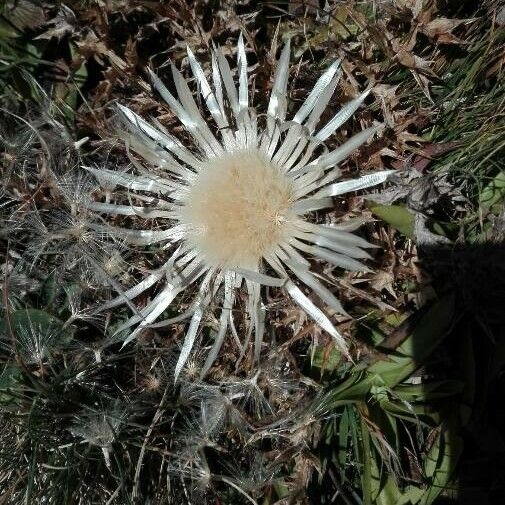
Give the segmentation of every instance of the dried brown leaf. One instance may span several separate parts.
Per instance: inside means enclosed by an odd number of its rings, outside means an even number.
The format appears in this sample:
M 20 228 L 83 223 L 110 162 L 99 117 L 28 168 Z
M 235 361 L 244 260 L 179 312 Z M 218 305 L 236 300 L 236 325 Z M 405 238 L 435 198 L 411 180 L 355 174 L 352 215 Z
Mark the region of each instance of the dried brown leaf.
M 432 40 L 437 43 L 448 44 L 466 44 L 466 42 L 452 34 L 452 31 L 459 26 L 463 24 L 468 24 L 474 22 L 476 18 L 470 19 L 452 19 L 443 17 L 439 17 L 432 20 L 425 24 L 420 25 L 419 30 L 426 35 Z

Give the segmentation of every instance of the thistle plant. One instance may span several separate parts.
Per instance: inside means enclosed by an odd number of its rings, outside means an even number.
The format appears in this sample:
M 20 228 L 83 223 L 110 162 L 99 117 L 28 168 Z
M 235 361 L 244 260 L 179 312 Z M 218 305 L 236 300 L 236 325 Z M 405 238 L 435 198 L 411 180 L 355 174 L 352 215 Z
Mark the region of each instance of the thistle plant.
M 363 101 L 367 92 L 350 103 L 324 128 L 315 128 L 341 76 L 337 62 L 329 67 L 293 119 L 287 120 L 288 42 L 278 64 L 271 98 L 264 122 L 250 105 L 245 44 L 239 39 L 238 86 L 221 48 L 212 53 L 212 88 L 190 50 L 188 54 L 200 90 L 219 129 L 214 136 L 181 73 L 173 68 L 177 100 L 152 73 L 154 87 L 167 100 L 192 137 L 194 145 L 176 139 L 157 122 L 151 125 L 124 106 L 118 109 L 122 125 L 117 134 L 126 143 L 130 166 L 117 159 L 118 168 L 95 168 L 96 154 L 87 155 L 53 116 L 26 124 L 16 115 L 10 120 L 28 132 L 11 142 L 12 164 L 4 185 L 7 204 L 0 210 L 11 253 L 3 268 L 2 297 L 8 302 L 0 320 L 0 351 L 7 366 L 0 375 L 7 393 L 0 397 L 0 424 L 5 437 L 17 446 L 0 451 L 0 486 L 16 478 L 11 493 L 12 502 L 58 501 L 61 492 L 77 503 L 101 502 L 104 496 L 112 503 L 151 499 L 158 504 L 183 495 L 188 503 L 210 503 L 215 495 L 254 504 L 276 483 L 293 495 L 303 491 L 314 464 L 307 452 L 308 440 L 316 440 L 321 413 L 311 407 L 322 388 L 303 374 L 305 350 L 293 356 L 287 345 L 262 346 L 266 310 L 261 291 L 270 286 L 275 294 L 287 293 L 333 337 L 342 351 L 348 347 L 330 320 L 301 289 L 310 288 L 332 312 L 346 313 L 337 299 L 310 268 L 313 258 L 352 270 L 366 270 L 367 248 L 373 246 L 352 233 L 364 221 L 360 219 L 323 225 L 313 223 L 311 212 L 332 205 L 332 195 L 385 181 L 390 172 L 382 172 L 351 181 L 333 182 L 341 174 L 336 164 L 378 130 L 368 129 L 331 153 L 323 142 Z M 180 337 L 173 342 L 158 338 L 120 352 L 116 341 L 129 342 L 146 329 L 168 326 Z M 33 485 L 16 479 L 19 457 L 33 460 Z M 122 312 L 108 318 L 107 312 L 125 302 L 134 315 L 122 325 Z M 228 333 L 232 352 L 219 355 L 219 366 L 213 366 Z M 119 295 L 95 310 L 97 297 L 108 298 L 112 289 Z M 204 345 L 195 345 L 204 325 L 215 330 L 203 337 Z M 16 438 L 7 434 L 14 423 L 20 428 Z M 69 467 L 69 474 L 53 473 L 52 468 Z M 114 337 L 103 329 L 118 323 Z M 212 381 L 198 380 L 211 370 Z M 167 485 L 153 485 L 158 477 Z M 239 317 L 244 306 L 248 317 Z
M 385 182 L 393 171 L 381 171 L 350 180 L 335 182 L 342 174 L 338 164 L 379 131 L 379 125 L 363 130 L 332 151 L 324 143 L 361 105 L 369 93 L 369 89 L 343 106 L 326 124 L 319 126 L 321 117 L 340 79 L 339 60 L 325 71 L 294 116 L 289 120 L 287 91 L 290 49 L 289 40 L 283 49 L 274 75 L 272 89 L 264 121 L 252 106 L 248 85 L 246 47 L 240 35 L 237 51 L 238 89 L 228 61 L 219 47 L 212 51 L 211 85 L 191 49 L 187 50 L 188 60 L 200 93 L 215 124 L 211 126 L 206 122 L 184 77 L 173 65 L 172 73 L 178 97 L 174 96 L 153 72 L 148 71 L 154 87 L 191 136 L 193 144 L 190 148 L 175 137 L 158 121 L 148 122 L 125 106 L 118 105 L 122 128 L 118 134 L 125 142 L 135 173 L 91 167 L 87 168 L 108 191 L 106 200 L 90 202 L 87 207 L 95 213 L 138 217 L 153 225 L 148 229 L 121 228 L 90 222 L 91 229 L 140 246 L 162 244 L 166 254 L 165 262 L 141 281 L 100 307 L 104 311 L 132 301 L 157 283 L 162 285 L 157 295 L 142 309 L 133 308 L 134 314 L 116 330 L 128 344 L 147 327 L 168 325 L 186 319 L 190 321 L 174 372 L 176 380 L 192 352 L 206 311 L 218 293 L 224 293 L 217 331 L 200 373 L 202 378 L 213 364 L 230 328 L 242 356 L 254 335 L 254 359 L 259 360 L 263 341 L 265 312 L 261 296 L 262 286 L 279 287 L 332 337 L 342 352 L 349 354 L 346 341 L 327 316 L 302 290 L 298 283 L 308 288 L 335 313 L 346 314 L 340 302 L 311 269 L 310 259 L 316 259 L 346 270 L 367 271 L 368 267 L 361 261 L 371 256 L 364 250 L 375 246 L 353 233 L 364 221 L 359 219 L 330 224 L 316 224 L 311 218 L 312 212 L 333 206 L 332 197 Z M 239 290 L 244 286 L 247 292 L 248 329 L 242 338 L 236 334 L 233 311 Z M 158 321 L 178 295 L 194 285 L 198 285 L 196 294 L 188 310 L 174 318 Z M 110 188 L 128 188 L 128 204 L 121 203 Z

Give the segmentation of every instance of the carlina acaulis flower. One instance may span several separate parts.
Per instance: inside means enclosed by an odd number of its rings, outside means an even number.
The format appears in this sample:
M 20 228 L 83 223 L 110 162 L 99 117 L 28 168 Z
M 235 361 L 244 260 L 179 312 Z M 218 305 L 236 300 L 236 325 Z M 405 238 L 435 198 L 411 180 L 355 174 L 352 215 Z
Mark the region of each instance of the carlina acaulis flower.
M 119 114 L 127 130 L 119 133 L 126 143 L 130 158 L 139 174 L 88 168 L 102 185 L 126 187 L 141 205 L 92 202 L 89 206 L 95 212 L 155 219 L 156 228 L 148 230 L 114 228 L 109 231 L 124 240 L 137 245 L 165 244 L 169 252 L 165 263 L 138 283 L 101 307 L 106 310 L 131 301 L 157 283 L 163 284 L 157 295 L 118 329 L 118 333 L 130 329 L 124 343 L 131 341 L 146 327 L 158 327 L 191 318 L 175 371 L 176 380 L 192 351 L 205 310 L 222 286 L 224 294 L 218 328 L 201 373 L 205 374 L 216 358 L 229 328 L 242 354 L 254 334 L 254 353 L 256 361 L 260 357 L 264 328 L 264 308 L 261 301 L 261 286 L 281 287 L 304 311 L 332 336 L 337 346 L 347 355 L 346 342 L 326 315 L 304 293 L 296 283 L 304 284 L 326 305 L 338 313 L 345 313 L 338 299 L 311 273 L 308 256 L 347 270 L 368 271 L 361 259 L 370 257 L 364 249 L 374 246 L 353 233 L 363 222 L 360 218 L 333 225 L 317 225 L 306 218 L 313 211 L 332 206 L 332 197 L 385 182 L 392 171 L 381 171 L 352 180 L 334 182 L 340 175 L 338 164 L 377 132 L 376 126 L 363 130 L 334 150 L 328 150 L 323 143 L 354 113 L 368 94 L 370 89 L 344 105 L 326 125 L 316 128 L 341 76 L 337 60 L 324 73 L 293 118 L 287 119 L 287 84 L 289 72 L 290 42 L 286 42 L 277 65 L 264 125 L 258 128 L 258 117 L 250 102 L 245 44 L 241 35 L 238 42 L 238 89 L 227 59 L 219 47 L 213 50 L 211 84 L 189 47 L 186 53 L 199 90 L 215 124 L 211 126 L 205 121 L 182 74 L 172 65 L 172 71 L 178 99 L 171 93 L 154 73 L 149 72 L 153 85 L 193 138 L 194 148 L 188 148 L 155 120 L 150 124 L 126 107 L 119 105 Z M 160 322 L 155 322 L 179 294 L 198 282 L 198 291 L 189 309 L 178 317 Z M 244 284 L 248 294 L 249 329 L 246 335 L 238 335 L 234 324 L 233 311 L 236 293 Z M 131 149 L 145 160 L 144 166 L 129 154 Z

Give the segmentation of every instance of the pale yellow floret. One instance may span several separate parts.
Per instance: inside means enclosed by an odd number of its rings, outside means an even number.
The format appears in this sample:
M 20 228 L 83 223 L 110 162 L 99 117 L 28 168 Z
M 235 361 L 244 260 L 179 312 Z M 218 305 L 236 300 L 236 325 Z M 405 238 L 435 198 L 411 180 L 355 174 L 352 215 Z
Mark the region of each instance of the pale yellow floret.
M 273 251 L 276 246 L 290 237 L 292 231 L 294 215 L 291 210 L 293 199 L 293 188 L 291 179 L 261 153 L 256 151 L 241 151 L 214 158 L 205 162 L 183 201 L 183 206 L 180 211 L 180 222 L 189 226 L 186 241 L 203 256 L 209 266 L 257 269 L 261 259 Z

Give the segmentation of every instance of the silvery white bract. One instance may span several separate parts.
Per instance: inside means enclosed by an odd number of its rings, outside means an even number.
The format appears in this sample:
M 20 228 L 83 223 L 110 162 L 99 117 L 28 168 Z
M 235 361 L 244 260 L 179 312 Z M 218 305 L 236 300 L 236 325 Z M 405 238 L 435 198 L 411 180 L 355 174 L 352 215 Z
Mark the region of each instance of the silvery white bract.
M 383 183 L 392 171 L 381 171 L 352 180 L 333 182 L 341 175 L 337 165 L 376 132 L 376 128 L 365 129 L 331 152 L 324 147 L 324 141 L 351 116 L 367 96 L 367 91 L 342 107 L 328 123 L 316 128 L 341 76 L 338 60 L 326 70 L 295 115 L 288 121 L 286 94 L 290 48 L 289 41 L 282 51 L 275 74 L 264 127 L 258 128 L 257 115 L 250 103 L 245 45 L 241 36 L 238 42 L 238 90 L 226 58 L 219 47 L 212 52 L 212 84 L 208 81 L 202 68 L 188 47 L 188 58 L 200 92 L 216 125 L 210 127 L 202 116 L 185 79 L 176 68 L 171 67 L 178 97 L 174 97 L 151 71 L 153 85 L 193 138 L 194 148 L 190 150 L 156 121 L 150 124 L 126 107 L 119 106 L 120 115 L 128 131 L 121 134 L 128 147 L 145 159 L 148 169 L 129 156 L 139 174 L 89 168 L 102 185 L 109 188 L 120 186 L 136 191 L 137 206 L 94 202 L 89 207 L 96 212 L 141 217 L 154 222 L 151 230 L 116 228 L 108 231 L 135 245 L 166 244 L 170 252 L 165 263 L 137 284 L 103 306 L 103 311 L 127 302 L 136 312 L 118 331 L 130 330 L 125 342 L 131 341 L 146 327 L 158 327 L 191 318 L 175 371 L 176 379 L 191 354 L 205 310 L 222 286 L 224 299 L 214 340 L 202 370 L 203 377 L 217 357 L 228 328 L 243 356 L 253 334 L 255 359 L 259 360 L 264 328 L 264 309 L 261 302 L 261 285 L 280 287 L 330 335 L 341 350 L 347 354 L 346 343 L 327 316 L 306 296 L 294 280 L 306 286 L 329 307 L 338 313 L 345 313 L 336 297 L 314 275 L 305 256 L 319 259 L 346 270 L 366 271 L 367 267 L 359 260 L 370 257 L 363 249 L 373 246 L 352 233 L 364 220 L 358 219 L 335 225 L 317 225 L 304 218 L 310 212 L 331 206 L 333 196 Z M 154 323 L 179 294 L 198 282 L 198 291 L 189 310 L 175 318 Z M 249 329 L 246 335 L 237 335 L 233 315 L 236 291 L 245 284 L 248 294 Z M 158 293 L 141 311 L 131 301 L 157 283 L 163 284 Z

